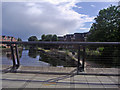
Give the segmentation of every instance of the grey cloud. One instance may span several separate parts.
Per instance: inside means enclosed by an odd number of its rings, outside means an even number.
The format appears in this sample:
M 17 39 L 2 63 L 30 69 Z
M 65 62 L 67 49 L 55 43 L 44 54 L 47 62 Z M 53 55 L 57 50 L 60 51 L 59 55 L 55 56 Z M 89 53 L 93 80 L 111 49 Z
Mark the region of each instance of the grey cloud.
M 68 19 L 66 18 L 61 16 L 61 12 L 59 10 L 56 6 L 49 3 L 43 3 L 45 2 L 40 3 L 36 3 L 36 4 L 32 6 L 33 5 L 29 5 L 26 3 L 16 3 L 10 2 L 12 3 L 3 3 L 2 10 L 2 32 L 4 35 L 8 35 L 23 38 L 21 39 L 27 40 L 28 37 L 32 35 L 36 35 L 39 39 L 42 34 L 53 34 L 62 35 L 68 33 L 74 32 L 75 30 L 81 26 L 85 25 L 83 23 L 79 24 L 79 20 L 75 19 Z

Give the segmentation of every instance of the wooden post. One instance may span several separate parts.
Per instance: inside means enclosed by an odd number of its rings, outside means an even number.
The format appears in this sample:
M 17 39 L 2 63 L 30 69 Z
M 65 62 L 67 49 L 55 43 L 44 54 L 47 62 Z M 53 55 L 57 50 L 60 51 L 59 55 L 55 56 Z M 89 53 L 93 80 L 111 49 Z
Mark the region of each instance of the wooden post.
M 17 65 L 17 69 L 20 65 L 19 59 L 19 55 L 17 45 L 15 47 L 16 53 L 17 63 L 16 67 Z
M 17 68 L 16 67 L 16 65 L 14 53 L 13 45 L 11 45 L 11 51 L 13 63 L 13 69 Z

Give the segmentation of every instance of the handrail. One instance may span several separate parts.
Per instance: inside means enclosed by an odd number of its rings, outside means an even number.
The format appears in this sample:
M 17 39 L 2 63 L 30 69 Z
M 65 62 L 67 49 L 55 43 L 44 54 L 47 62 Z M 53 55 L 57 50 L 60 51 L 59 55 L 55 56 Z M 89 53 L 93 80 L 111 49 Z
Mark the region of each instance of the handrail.
M 4 41 L 0 42 L 0 44 L 35 44 L 39 45 L 37 44 L 44 45 L 52 44 L 55 45 L 62 45 L 60 44 L 65 45 L 120 45 L 120 42 L 73 42 L 75 41 L 71 42 L 68 42 L 64 41 L 66 42 L 62 41 L 23 41 L 11 42 L 7 41 Z
M 74 42 L 59 41 L 53 41 L 55 42 L 51 41 L 21 41 L 13 42 L 5 41 L 1 41 L 0 44 L 7 44 L 11 46 L 11 50 L 13 57 L 12 55 L 13 59 L 13 70 L 14 72 L 16 68 L 17 70 L 20 65 L 19 62 L 19 58 L 18 58 L 17 59 L 17 65 L 14 58 L 14 48 L 13 50 L 14 46 L 13 44 L 17 45 L 16 46 L 15 50 L 16 48 L 16 52 L 18 52 L 17 47 L 18 44 L 29 45 L 79 45 L 75 48 L 78 48 L 78 60 L 77 69 L 77 73 L 79 73 L 79 71 L 84 71 L 85 57 L 85 49 L 86 45 L 111 45 L 109 46 L 114 45 L 118 45 L 116 46 L 120 45 L 120 42 L 76 42 L 72 41 Z M 83 55 L 82 64 L 80 64 L 80 49 L 82 45 L 83 47 L 82 46 L 83 51 Z M 18 53 L 16 53 L 16 56 L 18 57 Z

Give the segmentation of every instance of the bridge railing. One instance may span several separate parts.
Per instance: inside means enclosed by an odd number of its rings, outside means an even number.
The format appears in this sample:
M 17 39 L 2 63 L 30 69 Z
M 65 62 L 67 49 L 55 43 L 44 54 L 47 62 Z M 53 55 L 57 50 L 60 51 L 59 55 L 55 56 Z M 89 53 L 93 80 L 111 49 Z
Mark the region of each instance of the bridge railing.
M 110 51 L 111 53 L 116 55 L 115 59 L 113 61 L 114 63 L 118 63 L 113 65 L 119 66 L 119 65 L 118 61 L 119 63 L 120 58 L 119 54 L 120 50 L 119 45 L 120 47 L 120 42 L 68 42 L 58 41 L 54 42 L 42 41 L 25 41 L 11 42 L 3 41 L 1 42 L 0 43 L 1 44 L 6 44 L 10 46 L 11 50 L 12 57 L 13 63 L 13 72 L 16 69 L 18 69 L 20 65 L 19 56 L 17 46 L 20 45 L 25 45 L 23 46 L 30 45 L 38 45 L 40 47 L 44 47 L 45 45 L 49 46 L 51 45 L 53 47 L 57 45 L 57 47 L 65 48 L 67 49 L 71 48 L 76 50 L 77 52 L 76 59 L 77 57 L 77 72 L 82 71 L 84 71 L 86 66 L 86 69 L 88 66 L 88 69 L 90 65 L 84 65 L 86 64 L 86 60 L 88 60 L 88 62 L 93 60 L 93 62 L 98 62 L 102 60 L 102 62 L 105 62 L 105 60 L 109 63 L 109 62 L 113 62 L 108 59 L 105 59 L 111 57 L 109 52 Z M 14 46 L 15 48 L 16 55 L 17 61 L 17 62 L 16 64 L 14 52 Z M 97 53 L 97 58 L 95 58 L 95 56 Z M 112 53 L 110 50 L 112 50 L 113 49 Z M 107 56 L 106 56 L 108 53 L 109 55 Z M 92 59 L 97 59 L 95 60 Z M 99 56 L 101 57 L 98 57 Z

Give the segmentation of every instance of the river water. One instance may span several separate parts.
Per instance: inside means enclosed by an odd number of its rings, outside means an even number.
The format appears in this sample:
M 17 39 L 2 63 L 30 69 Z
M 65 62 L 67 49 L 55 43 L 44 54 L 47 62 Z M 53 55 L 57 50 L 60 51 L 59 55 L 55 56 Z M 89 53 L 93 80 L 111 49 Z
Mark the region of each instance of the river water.
M 22 53 L 19 54 L 20 58 L 20 64 L 24 66 L 39 66 L 44 67 L 42 66 L 46 67 L 50 66 L 50 64 L 46 62 L 38 60 L 41 58 L 39 54 L 38 56 L 35 52 L 34 54 L 32 53 L 33 54 L 29 53 L 29 50 L 24 50 L 20 52 Z M 12 61 L 11 52 L 3 52 L 2 55 L 2 64 L 5 65 L 3 64 L 8 65 L 12 65 Z M 29 55 L 33 55 L 32 54 L 36 56 L 31 56 Z
M 73 67 L 77 65 L 73 63 L 75 62 L 69 61 L 71 62 L 69 62 L 65 60 L 60 60 L 58 59 L 56 60 L 52 58 L 52 59 L 45 57 L 47 58 L 41 59 L 43 56 L 41 55 L 40 57 L 40 52 L 36 50 L 37 51 L 33 50 L 20 50 L 19 52 L 20 64 L 24 66 L 34 66 L 47 67 L 51 66 L 58 67 Z M 8 65 L 12 65 L 12 56 L 10 51 L 3 51 L 1 56 L 2 58 L 2 64 L 5 65 L 3 64 Z M 114 66 L 115 68 L 116 64 L 114 65 L 105 66 L 104 64 L 97 63 L 97 62 L 96 60 L 90 61 L 85 60 L 87 61 L 85 62 L 88 68 L 91 67 L 112 67 Z
M 51 66 L 58 67 L 72 67 L 77 65 L 73 62 L 75 61 L 69 61 L 69 62 L 65 60 L 62 60 L 58 58 L 58 59 L 53 58 L 49 58 L 45 56 L 42 56 L 44 55 L 39 52 L 41 51 L 33 50 L 29 49 L 31 50 L 19 50 L 20 65 L 25 66 L 36 66 L 47 67 Z M 2 64 L 5 65 L 3 64 L 8 65 L 12 65 L 12 56 L 10 51 L 3 51 L 2 54 Z

